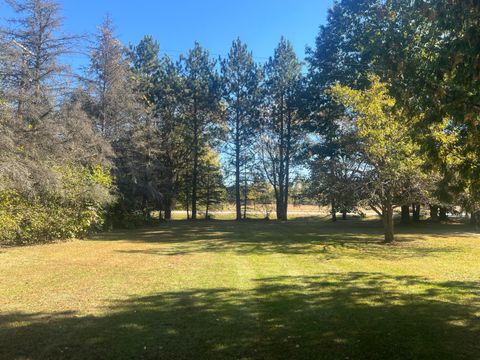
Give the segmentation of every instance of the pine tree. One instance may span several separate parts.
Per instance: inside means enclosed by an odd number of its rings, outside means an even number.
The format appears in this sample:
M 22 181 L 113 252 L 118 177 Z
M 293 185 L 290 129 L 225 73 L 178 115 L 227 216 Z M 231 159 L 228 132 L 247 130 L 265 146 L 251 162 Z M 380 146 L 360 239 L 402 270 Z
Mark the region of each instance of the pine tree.
M 13 102 L 16 110 L 16 116 L 26 123 L 34 127 L 53 112 L 59 98 L 68 92 L 70 83 L 68 77 L 70 73 L 68 67 L 60 61 L 60 58 L 70 52 L 80 37 L 64 34 L 62 30 L 63 22 L 59 12 L 61 7 L 57 2 L 49 0 L 11 0 L 7 2 L 12 8 L 17 16 L 10 21 L 11 26 L 2 30 L 4 40 L 10 45 L 5 47 L 10 59 L 15 61 L 9 65 L 6 75 L 5 84 L 9 84 L 10 89 L 5 100 Z
M 159 73 L 161 70 L 161 61 L 159 57 L 160 47 L 159 43 L 151 36 L 146 36 L 135 46 L 130 46 L 129 54 L 131 59 L 132 66 L 132 70 L 136 77 L 136 81 L 137 87 L 136 91 L 140 93 L 143 100 L 147 108 L 154 112 L 156 107 L 156 89 L 158 82 Z M 154 118 L 157 114 L 153 114 Z
M 115 173 L 115 181 L 119 194 L 119 200 L 116 210 L 121 222 L 123 217 L 130 213 L 141 212 L 143 220 L 149 221 L 151 210 L 159 210 L 161 198 L 160 184 L 162 168 L 159 158 L 159 141 L 153 118 L 152 110 L 147 98 L 146 79 L 151 75 L 142 64 L 143 58 L 141 53 L 135 53 L 136 57 L 131 68 L 131 60 L 126 49 L 115 37 L 113 23 L 108 16 L 98 30 L 95 43 L 91 50 L 91 60 L 86 83 L 90 96 L 85 106 L 103 137 L 108 140 L 114 149 Z
M 265 69 L 265 91 L 267 95 L 266 104 L 267 115 L 263 128 L 263 136 L 261 145 L 262 163 L 275 192 L 277 211 L 277 219 L 282 220 L 287 220 L 287 214 L 292 161 L 298 151 L 297 147 L 302 129 L 299 113 L 300 96 L 302 87 L 301 65 L 296 56 L 291 43 L 282 37 L 275 51 L 274 56 L 269 59 Z
M 137 95 L 134 90 L 135 86 L 132 80 L 133 76 L 131 71 L 126 49 L 115 36 L 115 29 L 111 18 L 107 16 L 97 32 L 95 42 L 90 51 L 90 62 L 85 83 L 88 90 L 92 95 L 86 107 L 96 122 L 97 127 L 103 136 L 113 143 L 118 142 L 124 131 L 132 126 L 132 122 L 136 122 L 141 115 L 143 109 Z
M 187 123 L 191 154 L 191 173 L 192 179 L 191 200 L 192 220 L 197 218 L 198 187 L 199 179 L 199 158 L 203 147 L 210 141 L 216 139 L 215 131 L 218 131 L 223 118 L 222 110 L 220 105 L 221 95 L 221 84 L 220 79 L 215 69 L 217 63 L 210 59 L 208 51 L 204 49 L 196 42 L 194 48 L 190 50 L 186 56 L 181 58 L 183 83 L 182 104 L 182 116 Z
M 369 5 L 372 1 L 353 2 L 349 0 L 345 0 L 335 4 L 328 12 L 327 23 L 321 26 L 315 42 L 315 47 L 307 49 L 308 75 L 308 85 L 304 110 L 308 119 L 306 126 L 309 131 L 315 134 L 316 141 L 310 142 L 308 151 L 309 156 L 311 195 L 315 197 L 320 204 L 330 206 L 332 220 L 336 222 L 336 213 L 344 208 L 355 208 L 360 197 L 359 190 L 355 185 L 356 181 L 349 182 L 350 175 L 354 181 L 363 165 L 359 156 L 355 136 L 352 136 L 352 128 L 346 119 L 344 106 L 333 99 L 331 95 L 327 90 L 337 82 L 356 88 L 364 88 L 368 83 L 366 77 L 369 66 L 368 57 L 361 54 L 356 37 L 361 26 L 354 14 L 370 14 Z
M 250 154 L 255 137 L 255 130 L 259 125 L 259 119 L 260 115 L 259 110 L 262 99 L 260 86 L 261 76 L 260 71 L 254 62 L 251 52 L 249 52 L 246 45 L 239 38 L 233 42 L 227 58 L 222 61 L 222 72 L 224 87 L 224 98 L 227 104 L 227 116 L 229 131 L 229 146 L 228 150 L 233 150 L 233 154 L 228 154 L 231 156 L 235 174 L 235 190 L 236 220 L 242 219 L 242 200 L 241 196 L 242 178 L 243 172 L 244 194 L 244 218 L 246 210 L 247 179 L 242 169 L 246 169 L 251 162 L 251 158 Z
M 200 177 L 199 186 L 199 203 L 205 207 L 205 219 L 210 219 L 210 210 L 215 206 L 221 203 L 225 198 L 226 191 L 223 182 L 223 178 L 220 166 L 220 162 L 218 154 L 211 148 L 207 147 L 203 151 L 200 161 L 199 170 Z
M 0 230 L 0 240 L 26 242 L 40 241 L 60 237 L 81 236 L 102 222 L 101 209 L 112 200 L 109 192 L 111 184 L 109 172 L 110 162 L 108 158 L 111 152 L 107 142 L 100 137 L 81 105 L 82 91 L 74 88 L 68 80 L 70 74 L 62 59 L 70 50 L 78 37 L 63 34 L 59 3 L 47 0 L 9 1 L 15 12 L 15 17 L 7 28 L 1 30 L 0 47 L 3 51 L 0 57 L 0 135 L 0 199 L 2 211 L 2 226 Z
M 169 221 L 177 197 L 185 186 L 189 186 L 190 180 L 186 184 L 182 184 L 183 179 L 186 179 L 185 175 L 189 172 L 189 166 L 191 158 L 191 151 L 189 139 L 189 119 L 184 116 L 184 83 L 180 65 L 173 62 L 168 56 L 164 56 L 161 60 L 160 70 L 157 75 L 154 97 L 155 114 L 157 121 L 157 126 L 161 152 L 161 161 L 163 166 L 162 187 L 162 201 L 165 217 Z

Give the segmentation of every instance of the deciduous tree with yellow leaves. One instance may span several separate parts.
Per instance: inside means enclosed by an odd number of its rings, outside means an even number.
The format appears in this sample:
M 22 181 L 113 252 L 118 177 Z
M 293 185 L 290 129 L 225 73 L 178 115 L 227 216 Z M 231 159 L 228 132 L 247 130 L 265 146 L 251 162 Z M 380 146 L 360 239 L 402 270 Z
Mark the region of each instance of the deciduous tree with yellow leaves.
M 396 107 L 394 98 L 389 93 L 387 84 L 381 82 L 377 76 L 370 75 L 369 79 L 371 83 L 370 87 L 364 90 L 357 90 L 337 84 L 330 88 L 330 92 L 335 99 L 346 107 L 353 121 L 361 146 L 361 151 L 365 161 L 368 165 L 365 175 L 365 187 L 369 189 L 367 204 L 382 217 L 385 233 L 385 242 L 394 242 L 393 212 L 395 207 L 407 202 L 412 190 L 425 179 L 425 174 L 421 171 L 423 160 L 419 153 L 419 147 L 414 141 L 410 132 L 411 126 L 415 119 L 409 118 L 401 107 Z

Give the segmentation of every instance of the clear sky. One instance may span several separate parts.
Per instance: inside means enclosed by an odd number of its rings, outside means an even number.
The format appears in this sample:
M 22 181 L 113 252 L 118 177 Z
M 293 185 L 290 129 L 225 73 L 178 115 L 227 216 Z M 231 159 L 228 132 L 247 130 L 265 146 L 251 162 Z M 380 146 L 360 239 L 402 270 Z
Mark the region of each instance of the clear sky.
M 174 57 L 192 47 L 194 40 L 198 41 L 214 55 L 223 55 L 227 53 L 233 39 L 239 37 L 246 42 L 259 62 L 271 55 L 281 35 L 285 36 L 292 42 L 299 57 L 303 60 L 305 45 L 313 45 L 320 24 L 325 22 L 328 8 L 332 6 L 333 0 L 194 0 L 116 0 L 62 0 L 62 4 L 66 31 L 74 33 L 93 33 L 107 12 L 111 15 L 116 25 L 118 38 L 125 44 L 136 43 L 145 35 L 153 35 L 159 42 L 163 51 Z M 0 0 L 0 13 L 2 18 L 11 15 L 6 4 Z

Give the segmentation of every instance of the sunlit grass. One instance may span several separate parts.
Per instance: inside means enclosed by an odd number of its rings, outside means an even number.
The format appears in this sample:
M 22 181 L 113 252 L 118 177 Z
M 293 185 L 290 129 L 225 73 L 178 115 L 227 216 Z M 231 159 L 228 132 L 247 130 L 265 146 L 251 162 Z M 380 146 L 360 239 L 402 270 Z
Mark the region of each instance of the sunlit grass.
M 55 358 L 198 358 L 239 359 L 304 358 L 345 359 L 480 358 L 480 238 L 461 225 L 420 225 L 412 227 L 398 227 L 398 244 L 391 246 L 381 244 L 382 230 L 379 222 L 369 221 L 294 221 L 287 223 L 253 220 L 240 223 L 221 221 L 195 222 L 175 221 L 151 228 L 105 234 L 94 239 L 20 248 L 0 248 L 0 358 L 50 359 Z

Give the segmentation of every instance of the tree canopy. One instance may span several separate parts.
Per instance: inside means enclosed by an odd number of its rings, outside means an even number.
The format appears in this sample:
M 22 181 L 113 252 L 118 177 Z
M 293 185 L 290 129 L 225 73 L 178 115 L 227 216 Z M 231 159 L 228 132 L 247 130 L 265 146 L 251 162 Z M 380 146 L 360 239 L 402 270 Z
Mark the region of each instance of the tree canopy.
M 267 218 L 274 207 L 277 219 L 286 222 L 292 198 L 328 207 L 334 221 L 338 212 L 363 214 L 370 207 L 384 219 L 386 241 L 393 241 L 394 209 L 401 207 L 403 221 L 420 218 L 422 206 L 430 208 L 432 221 L 446 220 L 448 213 L 468 212 L 473 223 L 480 223 L 479 161 L 480 87 L 480 6 L 477 1 L 421 0 L 341 0 L 334 3 L 303 63 L 288 39 L 281 37 L 270 58 L 261 64 L 241 39 L 234 40 L 228 53 L 217 58 L 197 42 L 176 60 L 163 53 L 160 41 L 147 34 L 139 43 L 126 46 L 118 39 L 113 21 L 107 16 L 96 32 L 88 38 L 65 33 L 59 4 L 52 0 L 11 0 L 14 18 L 2 25 L 0 32 L 0 231 L 1 242 L 31 241 L 82 235 L 105 227 L 138 225 L 171 219 L 173 209 L 185 210 L 189 218 L 212 217 L 212 209 L 234 206 L 236 220 L 246 219 L 250 210 L 261 204 Z M 67 55 L 74 49 L 83 49 L 88 56 L 88 66 L 72 72 Z

